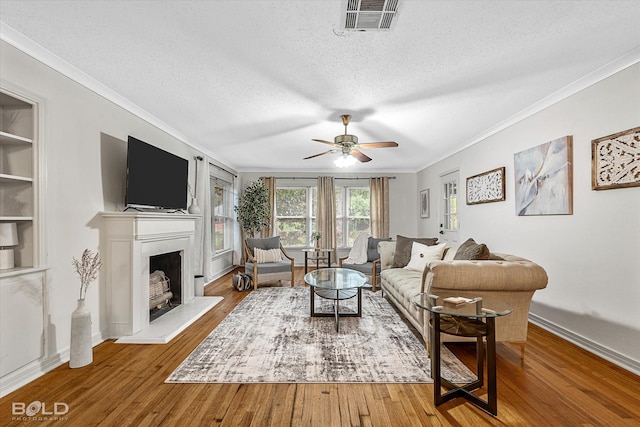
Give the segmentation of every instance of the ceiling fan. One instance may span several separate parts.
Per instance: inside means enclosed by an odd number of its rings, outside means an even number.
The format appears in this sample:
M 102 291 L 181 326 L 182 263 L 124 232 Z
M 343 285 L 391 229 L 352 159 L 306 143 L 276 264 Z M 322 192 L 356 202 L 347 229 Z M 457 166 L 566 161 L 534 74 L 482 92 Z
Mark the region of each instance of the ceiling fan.
M 351 119 L 351 115 L 340 115 L 345 128 L 345 134 L 334 137 L 334 142 L 318 139 L 311 140 L 335 147 L 330 150 L 304 158 L 304 160 L 313 158 L 331 153 L 341 152 L 341 156 L 333 162 L 339 167 L 344 167 L 359 161 L 364 163 L 373 160 L 359 150 L 364 149 L 381 148 L 394 147 L 398 147 L 398 143 L 391 141 L 364 143 L 358 143 L 358 137 L 347 133 L 347 127 Z

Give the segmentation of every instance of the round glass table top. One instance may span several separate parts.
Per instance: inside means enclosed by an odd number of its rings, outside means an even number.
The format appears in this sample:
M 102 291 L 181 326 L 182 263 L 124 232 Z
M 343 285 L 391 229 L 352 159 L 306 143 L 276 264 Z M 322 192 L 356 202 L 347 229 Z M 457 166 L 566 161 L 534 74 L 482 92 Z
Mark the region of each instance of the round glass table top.
M 415 305 L 430 312 L 453 316 L 475 318 L 501 317 L 510 314 L 512 310 L 508 305 L 494 300 L 490 304 L 486 304 L 481 298 L 464 298 L 452 301 L 450 298 L 442 298 L 432 294 L 422 293 L 412 297 L 411 302 Z
M 337 290 L 358 288 L 364 286 L 367 281 L 367 277 L 362 273 L 354 270 L 343 268 L 321 268 L 310 272 L 305 275 L 304 278 L 305 283 L 315 288 Z

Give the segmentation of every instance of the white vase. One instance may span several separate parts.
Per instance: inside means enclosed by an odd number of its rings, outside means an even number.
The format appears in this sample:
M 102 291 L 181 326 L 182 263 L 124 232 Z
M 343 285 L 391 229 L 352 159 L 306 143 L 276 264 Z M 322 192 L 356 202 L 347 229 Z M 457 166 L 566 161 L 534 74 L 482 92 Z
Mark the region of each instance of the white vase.
M 93 359 L 91 336 L 91 314 L 85 303 L 85 299 L 79 299 L 77 309 L 72 313 L 71 324 L 70 359 L 69 364 L 70 368 L 77 368 L 85 366 L 91 363 Z
M 196 198 L 192 198 L 192 202 L 188 209 L 188 212 L 191 214 L 199 214 L 201 211 Z

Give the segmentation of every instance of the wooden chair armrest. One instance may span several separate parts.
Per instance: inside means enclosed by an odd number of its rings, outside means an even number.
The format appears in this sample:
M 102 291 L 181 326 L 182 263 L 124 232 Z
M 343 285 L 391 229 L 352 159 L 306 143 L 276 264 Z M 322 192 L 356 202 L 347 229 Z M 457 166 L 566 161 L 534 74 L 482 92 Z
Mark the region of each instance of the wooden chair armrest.
M 251 251 L 245 241 L 244 245 L 243 245 L 244 247 L 246 258 L 251 262 L 255 264 L 255 259 L 251 252 Z
M 285 257 L 291 261 L 294 261 L 294 258 L 288 255 L 284 248 L 282 244 L 280 244 L 280 249 L 282 253 Z
M 342 268 L 343 261 L 347 259 L 349 257 L 347 256 L 339 258 L 338 257 L 338 262 L 339 268 Z

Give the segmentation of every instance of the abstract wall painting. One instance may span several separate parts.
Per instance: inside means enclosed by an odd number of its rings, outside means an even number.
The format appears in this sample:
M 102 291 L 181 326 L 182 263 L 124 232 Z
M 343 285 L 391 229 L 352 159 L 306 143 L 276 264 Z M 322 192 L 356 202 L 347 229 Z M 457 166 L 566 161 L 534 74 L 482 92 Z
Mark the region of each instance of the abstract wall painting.
M 505 200 L 505 167 L 501 167 L 467 178 L 466 183 L 466 201 L 467 205 L 495 202 Z
M 598 190 L 640 186 L 640 126 L 628 130 L 604 137 L 592 140 L 592 190 Z
M 573 199 L 572 188 L 573 184 L 572 157 L 572 136 L 566 136 L 515 154 L 514 156 L 515 192 L 516 215 L 521 216 L 544 215 L 571 215 L 573 211 Z

